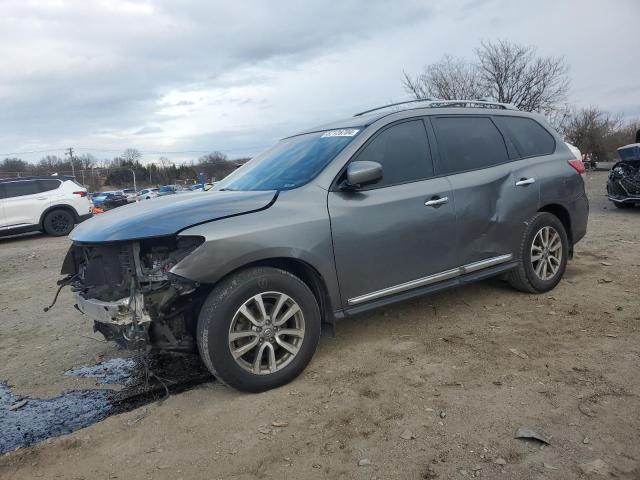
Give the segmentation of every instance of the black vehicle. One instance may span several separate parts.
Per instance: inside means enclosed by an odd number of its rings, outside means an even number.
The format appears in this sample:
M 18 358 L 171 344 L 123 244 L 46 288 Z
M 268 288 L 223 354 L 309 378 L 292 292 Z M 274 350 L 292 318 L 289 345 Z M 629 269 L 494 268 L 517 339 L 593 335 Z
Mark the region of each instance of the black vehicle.
M 102 203 L 102 207 L 105 209 L 111 209 L 122 206 L 128 204 L 128 200 L 126 195 L 117 193 L 107 193 L 106 197 Z
M 618 148 L 618 153 L 621 159 L 611 170 L 607 184 L 607 195 L 617 208 L 631 208 L 635 205 L 640 204 L 640 142 Z M 640 132 L 639 130 L 636 140 L 640 140 Z

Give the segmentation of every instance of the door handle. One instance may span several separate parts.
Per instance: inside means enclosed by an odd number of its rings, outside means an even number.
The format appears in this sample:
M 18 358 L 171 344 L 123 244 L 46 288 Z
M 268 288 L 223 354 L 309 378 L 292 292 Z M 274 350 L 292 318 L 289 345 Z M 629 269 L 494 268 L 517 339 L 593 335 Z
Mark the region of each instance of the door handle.
M 35 199 L 40 200 L 47 200 L 47 197 L 38 197 Z
M 517 186 L 526 186 L 535 183 L 535 178 L 523 178 L 521 179 L 514 184 Z
M 425 206 L 436 207 L 436 208 L 444 204 L 448 203 L 448 197 L 440 197 L 434 196 L 429 200 L 425 202 Z

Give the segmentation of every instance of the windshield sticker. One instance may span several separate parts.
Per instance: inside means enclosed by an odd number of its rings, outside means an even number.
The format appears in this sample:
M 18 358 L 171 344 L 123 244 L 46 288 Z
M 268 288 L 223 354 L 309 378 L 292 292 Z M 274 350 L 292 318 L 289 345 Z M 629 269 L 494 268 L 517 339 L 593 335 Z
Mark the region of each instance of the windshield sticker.
M 350 128 L 348 129 L 340 129 L 328 131 L 324 133 L 321 137 L 321 138 L 330 137 L 352 137 L 356 135 L 359 131 L 359 129 Z

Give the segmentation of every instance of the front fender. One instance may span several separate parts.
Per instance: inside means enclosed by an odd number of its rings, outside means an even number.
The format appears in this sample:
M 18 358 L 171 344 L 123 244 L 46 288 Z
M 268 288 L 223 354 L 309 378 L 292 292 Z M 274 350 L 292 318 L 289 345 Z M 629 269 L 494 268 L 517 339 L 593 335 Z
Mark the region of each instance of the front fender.
M 322 277 L 333 305 L 341 305 L 341 302 L 334 261 L 330 222 L 326 208 L 318 208 L 318 199 L 309 198 L 308 202 L 298 196 L 288 199 L 286 195 L 282 195 L 272 208 L 240 216 L 223 219 L 186 229 L 179 235 L 204 237 L 205 242 L 171 269 L 171 273 L 202 283 L 214 284 L 231 272 L 250 264 L 271 259 L 290 259 L 299 260 L 314 268 Z

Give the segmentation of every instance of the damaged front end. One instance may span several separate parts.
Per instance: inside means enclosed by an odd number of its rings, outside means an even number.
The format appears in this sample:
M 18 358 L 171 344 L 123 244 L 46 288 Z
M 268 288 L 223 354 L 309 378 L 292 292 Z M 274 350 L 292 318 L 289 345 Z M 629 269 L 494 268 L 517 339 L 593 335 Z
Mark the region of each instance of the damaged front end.
M 167 350 L 188 352 L 196 350 L 195 333 L 198 312 L 206 294 L 205 288 L 197 283 L 170 273 L 171 269 L 204 242 L 201 237 L 168 236 L 134 241 L 94 244 L 74 243 L 67 254 L 61 273 L 67 276 L 61 283 L 71 285 L 76 308 L 94 321 L 94 330 L 103 334 L 107 340 L 112 340 L 124 347 L 132 349 L 146 349 L 150 347 Z
M 618 206 L 632 206 L 637 203 L 640 204 L 640 144 L 632 144 L 624 147 L 619 147 L 618 152 L 622 160 L 614 165 L 610 172 L 607 184 L 607 197 Z

